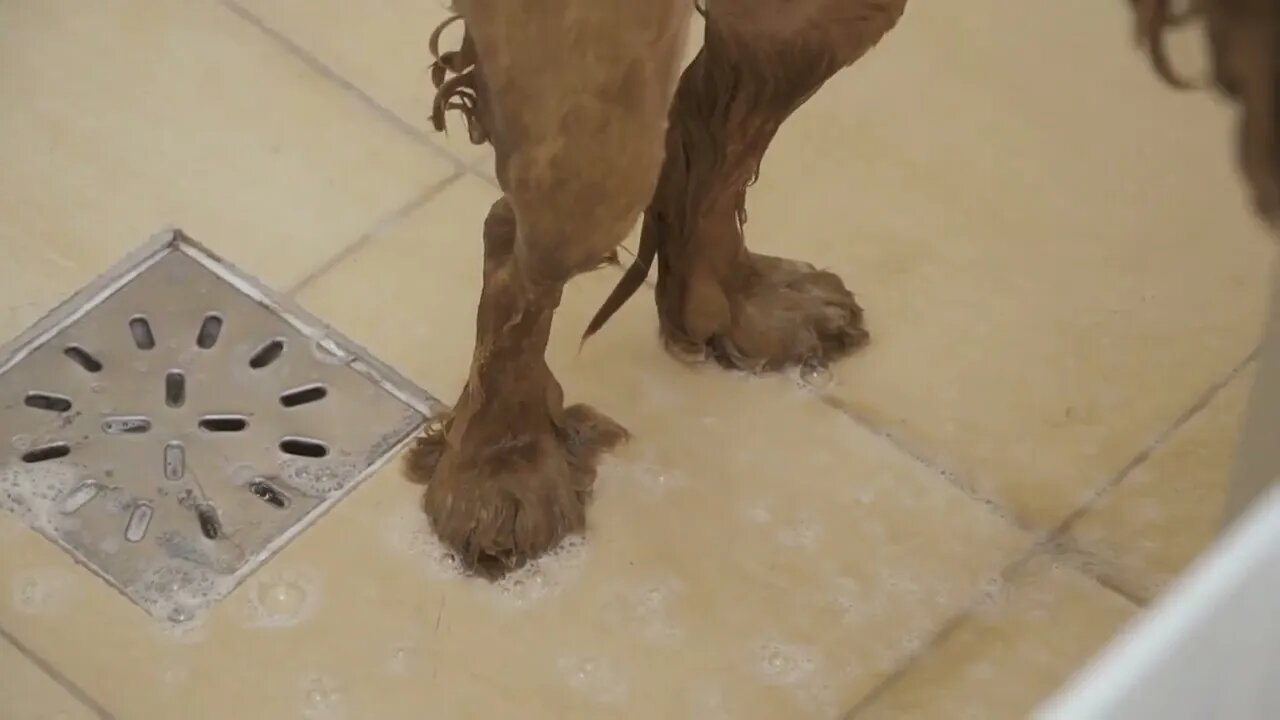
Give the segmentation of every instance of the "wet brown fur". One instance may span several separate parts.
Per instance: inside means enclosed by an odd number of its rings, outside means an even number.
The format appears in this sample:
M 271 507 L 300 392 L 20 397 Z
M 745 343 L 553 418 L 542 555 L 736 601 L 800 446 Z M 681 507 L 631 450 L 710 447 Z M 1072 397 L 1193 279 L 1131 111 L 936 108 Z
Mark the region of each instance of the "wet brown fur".
M 423 505 L 435 531 L 468 567 L 492 577 L 518 566 L 585 528 L 585 509 L 599 456 L 626 438 L 625 429 L 586 406 L 563 407 L 563 394 L 543 355 L 565 282 L 608 258 L 643 211 L 639 256 L 586 330 L 594 334 L 658 266 L 657 303 L 661 333 L 668 347 L 682 356 L 754 371 L 836 359 L 867 342 L 861 309 L 839 277 L 804 263 L 754 253 L 745 244 L 746 196 L 769 144 L 783 122 L 839 70 L 855 62 L 897 24 L 907 0 L 709 0 L 699 8 L 707 19 L 704 47 L 676 83 L 677 61 L 691 7 L 686 0 L 457 0 L 456 10 L 466 23 L 459 50 L 440 53 L 440 30 L 432 35 L 435 128 L 444 131 L 447 112 L 460 111 L 472 141 L 492 143 L 503 197 L 492 207 L 484 228 L 484 274 L 471 376 L 449 419 L 419 440 L 406 462 L 410 477 L 426 485 Z M 1210 32 L 1218 85 L 1243 106 L 1240 160 L 1261 214 L 1273 219 L 1280 205 L 1276 152 L 1276 0 L 1202 0 L 1186 18 L 1171 14 L 1169 0 L 1131 0 L 1156 70 L 1168 83 L 1183 86 L 1162 52 L 1164 31 L 1177 22 L 1203 17 Z
M 1135 10 L 1138 37 L 1146 46 L 1157 74 L 1172 86 L 1184 89 L 1192 87 L 1175 72 L 1164 51 L 1164 36 L 1170 28 L 1189 22 L 1200 22 L 1205 29 L 1211 50 L 1213 78 L 1216 88 L 1240 107 L 1240 118 L 1237 139 L 1237 161 L 1251 193 L 1254 207 L 1259 216 L 1274 227 L 1280 222 L 1280 63 L 1280 0 L 1191 0 L 1185 13 L 1177 14 L 1172 11 L 1172 0 L 1130 0 Z

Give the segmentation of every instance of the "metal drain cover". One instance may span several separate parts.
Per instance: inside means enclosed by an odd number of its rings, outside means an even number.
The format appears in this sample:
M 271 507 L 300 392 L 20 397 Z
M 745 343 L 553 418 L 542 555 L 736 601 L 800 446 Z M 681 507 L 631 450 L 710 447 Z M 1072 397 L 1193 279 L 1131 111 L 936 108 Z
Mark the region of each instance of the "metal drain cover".
M 279 298 L 178 231 L 166 231 L 0 350 L 0 503 L 156 617 L 180 624 L 193 620 L 382 464 L 442 405 L 297 306 Z

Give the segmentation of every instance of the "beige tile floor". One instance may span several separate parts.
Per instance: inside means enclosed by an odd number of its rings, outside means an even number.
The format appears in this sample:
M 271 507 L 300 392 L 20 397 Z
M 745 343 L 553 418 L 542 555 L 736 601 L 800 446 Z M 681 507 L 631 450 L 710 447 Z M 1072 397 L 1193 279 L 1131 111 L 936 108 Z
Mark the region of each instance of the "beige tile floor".
M 637 435 L 603 470 L 587 538 L 499 586 L 458 578 L 444 565 L 415 508 L 416 492 L 389 466 L 303 535 L 189 633 L 169 635 L 14 519 L 0 516 L 0 718 L 704 718 L 1023 717 L 1210 541 L 1261 316 L 1270 245 L 1245 212 L 1229 158 L 1230 111 L 1205 97 L 1164 91 L 1130 47 L 1124 2 L 916 3 L 885 45 L 825 89 L 782 131 L 752 197 L 750 233 L 759 247 L 836 268 L 862 294 L 876 339 L 868 351 L 836 368 L 831 386 L 814 390 L 789 377 L 752 379 L 676 364 L 656 347 L 651 304 L 642 296 L 580 353 L 575 337 L 617 274 L 611 269 L 580 278 L 568 291 L 550 355 L 569 395 L 606 409 Z M 437 0 L 306 1 L 6 0 L 0 3 L 0 246 L 8 272 L 0 290 L 0 340 L 12 336 L 159 226 L 173 222 L 339 327 L 442 399 L 453 400 L 467 369 L 479 277 L 478 223 L 495 193 L 481 151 L 427 134 L 426 36 L 443 13 Z

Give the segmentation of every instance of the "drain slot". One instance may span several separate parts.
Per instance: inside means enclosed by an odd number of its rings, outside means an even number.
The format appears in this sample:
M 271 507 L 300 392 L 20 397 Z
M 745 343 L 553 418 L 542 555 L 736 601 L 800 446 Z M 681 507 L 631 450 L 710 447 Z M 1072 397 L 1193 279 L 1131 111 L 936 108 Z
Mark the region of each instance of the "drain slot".
M 35 392 L 28 392 L 24 399 L 24 405 L 30 408 L 60 413 L 64 413 L 72 410 L 72 403 L 70 399 L 66 397 L 49 393 Z
M 286 408 L 292 408 L 322 400 L 329 394 L 327 388 L 321 384 L 314 384 L 285 392 L 280 397 L 280 404 Z
M 101 485 L 94 481 L 90 480 L 82 483 L 67 493 L 60 502 L 59 509 L 64 514 L 70 514 L 74 513 L 94 499 L 101 491 Z
M 216 540 L 222 535 L 222 529 L 219 517 L 214 507 L 206 503 L 199 505 L 196 509 L 196 513 L 203 536 L 210 540 Z
M 153 350 L 156 344 L 154 334 L 150 323 L 146 317 L 142 316 L 135 316 L 129 322 L 129 327 L 135 346 L 140 350 Z
M 278 445 L 283 453 L 300 457 L 313 458 L 325 458 L 329 453 L 329 449 L 325 444 L 318 441 L 304 438 L 286 438 Z
M 212 313 L 205 316 L 197 334 L 196 344 L 201 349 L 207 350 L 212 348 L 216 345 L 223 327 L 223 320 L 221 316 Z
M 247 418 L 243 416 L 226 415 L 207 416 L 198 420 L 198 427 L 202 430 L 209 432 L 226 433 L 242 432 L 248 428 L 249 423 Z
M 285 347 L 284 340 L 277 338 L 266 343 L 260 348 L 250 357 L 249 364 L 251 368 L 256 370 L 265 368 L 277 361 L 283 354 Z
M 163 456 L 164 474 L 167 480 L 172 481 L 181 480 L 185 475 L 185 447 L 180 443 L 175 441 L 167 444 L 164 449 Z
M 271 483 L 265 480 L 260 479 L 252 482 L 248 486 L 251 493 L 261 500 L 277 508 L 283 509 L 288 507 L 290 503 L 289 497 Z
M 70 446 L 64 443 L 55 443 L 32 449 L 22 455 L 22 462 L 30 464 L 39 463 L 62 458 L 70 455 Z
M 130 515 L 125 530 L 125 538 L 130 542 L 136 543 L 145 538 L 154 512 L 152 506 L 148 503 L 140 503 L 135 506 Z
M 145 417 L 113 417 L 104 421 L 102 425 L 103 432 L 109 434 L 144 434 L 150 431 L 152 427 L 151 421 Z
M 0 357 L 15 358 L 0 368 L 0 514 L 11 513 L 166 625 L 192 622 L 342 499 L 415 432 L 435 400 L 335 334 L 325 324 L 176 233 L 116 266 L 13 342 L 0 343 Z
M 77 345 L 70 345 L 64 349 L 64 355 L 73 361 L 83 369 L 90 373 L 99 373 L 103 368 L 103 364 L 96 358 L 83 348 Z
M 251 493 L 261 500 L 277 508 L 283 509 L 288 507 L 290 503 L 289 497 L 271 483 L 261 478 L 250 483 L 248 487 Z
M 185 404 L 186 396 L 186 381 L 184 372 L 176 370 L 166 373 L 165 384 L 165 397 L 167 406 L 171 408 L 180 408 Z

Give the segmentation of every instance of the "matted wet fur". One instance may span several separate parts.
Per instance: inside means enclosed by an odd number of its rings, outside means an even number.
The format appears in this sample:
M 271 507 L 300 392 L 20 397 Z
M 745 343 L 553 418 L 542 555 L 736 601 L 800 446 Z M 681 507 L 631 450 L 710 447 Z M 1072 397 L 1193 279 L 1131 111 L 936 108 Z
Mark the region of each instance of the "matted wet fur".
M 657 307 L 662 338 L 679 356 L 757 372 L 838 358 L 868 341 L 862 310 L 840 278 L 806 263 L 755 253 L 745 243 L 746 198 L 768 146 L 783 122 L 839 70 L 855 62 L 897 24 L 907 0 L 707 0 L 699 9 L 707 20 L 704 47 L 676 83 L 677 63 L 691 0 L 457 0 L 455 9 L 464 20 L 465 34 L 458 51 L 439 51 L 441 28 L 430 37 L 436 95 L 431 120 L 443 132 L 448 111 L 460 111 L 472 142 L 493 144 L 502 197 L 493 207 L 484 227 L 484 285 L 477 315 L 477 338 L 469 380 L 448 421 L 429 429 L 408 455 L 407 473 L 426 486 L 423 503 L 434 530 L 470 569 L 493 578 L 554 547 L 565 535 L 585 530 L 585 511 L 599 456 L 627 438 L 624 428 L 584 405 L 564 407 L 562 390 L 544 360 L 551 324 L 565 282 L 609 259 L 643 210 L 639 255 L 585 331 L 588 338 L 637 290 L 658 261 Z M 1260 215 L 1274 222 L 1280 214 L 1277 63 L 1278 0 L 1193 0 L 1189 13 L 1174 15 L 1169 0 L 1130 0 L 1157 73 L 1174 86 L 1184 87 L 1162 52 L 1164 31 L 1179 22 L 1203 18 L 1212 44 L 1217 85 L 1242 106 L 1239 160 Z
M 1172 0 L 1130 0 L 1135 10 L 1138 37 L 1146 44 L 1157 74 L 1174 88 L 1187 89 L 1192 85 L 1179 77 L 1164 53 L 1164 37 L 1169 28 L 1188 23 L 1202 23 L 1210 45 L 1214 83 L 1219 91 L 1240 106 L 1240 118 L 1237 139 L 1237 161 L 1251 194 L 1256 213 L 1274 228 L 1280 225 L 1280 0 L 1189 0 L 1182 12 L 1174 13 Z
M 565 408 L 562 389 L 544 359 L 552 320 L 566 282 L 577 274 L 594 269 L 616 249 L 652 195 L 663 155 L 664 125 L 691 10 L 687 0 L 459 0 L 456 8 L 465 19 L 465 35 L 460 51 L 439 54 L 439 33 L 430 42 L 439 59 L 431 74 L 438 91 L 432 120 L 442 127 L 446 110 L 462 111 L 471 140 L 493 144 L 502 196 L 493 206 L 484 225 L 484 279 L 477 315 L 476 342 L 468 381 L 447 422 L 417 442 L 405 466 L 412 479 L 426 484 L 423 503 L 434 530 L 469 569 L 494 578 L 553 548 L 567 534 L 585 530 L 585 508 L 599 455 L 627 437 L 624 428 L 584 405 Z

